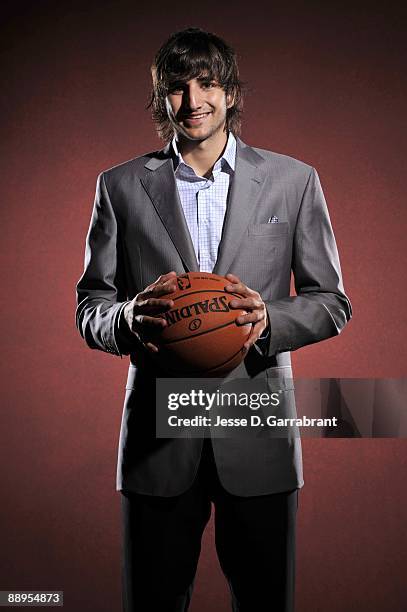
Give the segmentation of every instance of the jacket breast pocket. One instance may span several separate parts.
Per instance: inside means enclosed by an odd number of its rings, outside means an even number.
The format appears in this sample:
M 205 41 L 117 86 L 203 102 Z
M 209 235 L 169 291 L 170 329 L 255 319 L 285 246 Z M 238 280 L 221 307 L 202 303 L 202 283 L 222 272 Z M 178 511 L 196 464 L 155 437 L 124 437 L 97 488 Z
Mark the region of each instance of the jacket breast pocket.
M 251 236 L 266 236 L 271 237 L 286 236 L 288 233 L 288 222 L 282 222 L 280 223 L 271 223 L 257 224 L 248 226 L 248 234 Z

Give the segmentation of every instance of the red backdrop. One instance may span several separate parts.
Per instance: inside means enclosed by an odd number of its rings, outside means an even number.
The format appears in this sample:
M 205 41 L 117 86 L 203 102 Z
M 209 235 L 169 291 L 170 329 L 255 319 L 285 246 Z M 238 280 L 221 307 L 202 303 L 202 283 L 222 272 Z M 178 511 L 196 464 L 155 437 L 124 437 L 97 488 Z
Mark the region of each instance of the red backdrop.
M 404 17 L 399 11 L 370 3 L 356 7 L 341 3 L 295 2 L 283 10 L 280 3 L 171 3 L 98 2 L 19 2 L 18 9 L 4 7 L 2 42 L 5 81 L 1 93 L 3 132 L 1 140 L 2 162 L 1 250 L 3 262 L 2 292 L 3 392 L 1 457 L 1 556 L 0 589 L 64 589 L 66 610 L 120 611 L 120 508 L 115 486 L 116 449 L 128 361 L 87 349 L 74 326 L 75 284 L 82 271 L 85 240 L 98 172 L 160 145 L 145 107 L 150 86 L 149 65 L 158 47 L 173 30 L 196 25 L 220 34 L 238 50 L 242 77 L 248 86 L 242 137 L 247 143 L 295 156 L 317 167 L 327 198 L 340 252 L 346 289 L 354 305 L 354 318 L 340 337 L 304 349 L 293 355 L 296 376 L 405 377 L 407 354 L 405 318 L 406 212 L 404 191 L 406 126 L 406 86 Z M 303 443 L 306 484 L 299 498 L 297 612 L 405 611 L 406 531 L 406 440 L 307 440 Z M 228 594 L 217 564 L 211 522 L 206 532 L 191 612 L 228 611 Z

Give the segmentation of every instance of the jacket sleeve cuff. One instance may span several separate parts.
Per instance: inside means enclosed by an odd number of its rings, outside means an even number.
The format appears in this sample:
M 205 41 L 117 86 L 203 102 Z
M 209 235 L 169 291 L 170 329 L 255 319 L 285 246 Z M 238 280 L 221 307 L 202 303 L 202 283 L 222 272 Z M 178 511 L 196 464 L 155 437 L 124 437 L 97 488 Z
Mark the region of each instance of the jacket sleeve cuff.
M 264 355 L 268 354 L 270 339 L 270 319 L 268 313 L 268 309 L 267 312 L 267 325 L 264 331 L 259 337 L 255 343 L 255 347 L 257 351 Z M 265 308 L 267 309 L 267 304 Z
M 116 350 L 116 354 L 122 357 L 122 355 L 127 355 L 136 350 L 140 345 L 140 340 L 138 336 L 130 330 L 124 318 L 123 312 L 125 307 L 131 301 L 127 301 L 122 303 L 120 307 L 117 311 L 114 319 L 113 332 L 114 341 Z

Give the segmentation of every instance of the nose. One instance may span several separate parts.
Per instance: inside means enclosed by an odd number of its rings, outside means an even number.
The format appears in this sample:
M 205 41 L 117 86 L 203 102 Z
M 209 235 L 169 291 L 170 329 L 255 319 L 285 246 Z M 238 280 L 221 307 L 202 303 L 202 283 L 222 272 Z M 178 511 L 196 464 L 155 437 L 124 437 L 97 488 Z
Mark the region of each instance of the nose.
M 185 106 L 191 110 L 196 110 L 200 108 L 202 103 L 201 96 L 201 92 L 199 87 L 196 83 L 190 82 L 187 86 L 185 90 Z

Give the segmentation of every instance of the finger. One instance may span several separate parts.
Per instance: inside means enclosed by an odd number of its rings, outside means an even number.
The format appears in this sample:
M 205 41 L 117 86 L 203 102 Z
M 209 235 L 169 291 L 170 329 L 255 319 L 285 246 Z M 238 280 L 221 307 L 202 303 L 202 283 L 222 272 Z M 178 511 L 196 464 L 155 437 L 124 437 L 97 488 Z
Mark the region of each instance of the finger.
M 239 325 L 251 324 L 255 324 L 260 323 L 260 322 L 265 320 L 264 314 L 260 311 L 255 311 L 251 312 L 244 315 L 239 315 L 236 319 L 236 323 Z
M 252 341 L 251 340 L 253 336 L 253 332 L 254 326 L 252 326 L 250 333 L 243 345 L 242 349 L 243 355 L 246 355 L 252 345 Z
M 162 329 L 167 326 L 167 321 L 160 317 L 151 317 L 147 315 L 140 314 L 135 316 L 133 323 L 133 328 L 136 327 L 137 331 L 145 329 L 156 330 Z
M 145 297 L 159 297 L 163 295 L 175 292 L 177 287 L 173 279 L 169 279 L 163 283 L 155 285 L 149 288 L 145 293 Z
M 225 286 L 225 290 L 229 292 L 237 293 L 244 296 L 255 295 L 253 294 L 257 293 L 247 287 L 244 283 L 241 282 L 239 283 L 227 285 Z
M 160 276 L 158 278 L 153 284 L 161 283 L 161 284 L 171 279 L 174 279 L 177 275 L 178 274 L 174 271 L 170 271 L 170 272 Z
M 152 314 L 166 311 L 170 309 L 174 306 L 174 301 L 169 299 L 149 298 L 141 302 L 136 305 L 136 311 L 143 311 L 138 313 L 140 314 Z
M 239 308 L 247 310 L 259 310 L 259 309 L 263 310 L 264 306 L 262 301 L 251 297 L 241 299 L 234 299 L 229 302 L 229 306 L 233 309 L 239 309 Z
M 228 291 L 235 290 L 235 286 L 242 284 L 242 282 L 239 277 L 233 274 L 229 273 L 224 277 L 230 282 L 226 285 L 225 289 L 230 290 Z
M 230 283 L 226 285 L 225 290 L 230 291 L 235 291 L 237 286 L 237 285 L 242 284 L 240 278 L 234 274 L 228 273 L 225 277 Z
M 252 330 L 243 347 L 247 351 L 249 350 L 251 346 L 253 346 L 258 339 L 265 328 L 264 324 L 260 323 L 253 325 Z
M 153 353 L 157 353 L 159 350 L 158 346 L 157 346 L 150 342 L 145 342 L 144 345 L 149 351 L 149 352 Z
M 159 276 L 156 281 L 155 281 L 149 285 L 139 294 L 137 295 L 143 295 L 148 293 L 152 291 L 155 287 L 164 285 L 166 283 L 171 280 L 174 282 L 176 278 L 177 274 L 173 271 L 170 272 L 164 275 Z M 175 282 L 174 285 L 175 287 Z
M 233 283 L 240 283 L 241 281 L 239 277 L 231 273 L 227 273 L 229 274 L 226 274 L 226 278 L 232 282 Z
M 177 285 L 174 279 L 175 278 L 172 278 L 167 280 L 163 283 L 162 284 L 157 286 L 155 290 L 158 292 L 162 291 L 167 293 L 176 291 L 177 287 Z
M 258 336 L 254 330 L 256 328 L 253 326 L 250 334 L 246 340 L 243 346 L 243 348 L 244 352 L 248 352 L 251 347 L 255 343 L 258 338 Z

